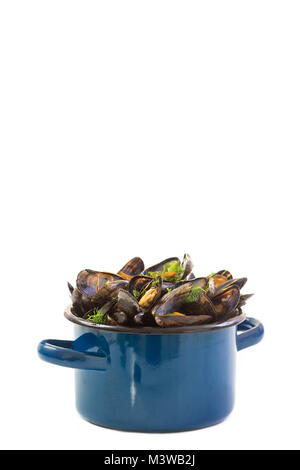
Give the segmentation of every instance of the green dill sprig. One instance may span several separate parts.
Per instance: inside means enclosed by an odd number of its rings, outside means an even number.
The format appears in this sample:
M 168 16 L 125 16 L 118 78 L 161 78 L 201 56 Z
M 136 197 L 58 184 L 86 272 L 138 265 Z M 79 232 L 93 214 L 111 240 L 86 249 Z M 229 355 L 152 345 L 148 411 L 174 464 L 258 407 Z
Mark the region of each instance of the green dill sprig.
M 138 300 L 139 300 L 140 296 L 141 295 L 139 291 L 135 290 L 134 289 L 132 293 L 134 297 Z
M 185 298 L 185 302 L 189 303 L 198 301 L 201 295 L 201 294 L 205 292 L 204 289 L 199 286 L 193 286 L 190 291 Z
M 108 320 L 107 314 L 103 314 L 102 312 L 102 308 L 100 308 L 96 307 L 91 315 L 88 316 L 88 320 L 94 322 L 92 323 L 107 324 Z
M 167 263 L 164 265 L 161 271 L 149 272 L 146 274 L 150 277 L 155 277 L 153 278 L 160 276 L 165 280 L 169 280 L 171 282 L 176 282 L 180 281 L 184 272 L 184 270 L 183 266 L 179 262 L 175 260 Z M 169 273 L 173 275 L 169 276 L 168 275 Z

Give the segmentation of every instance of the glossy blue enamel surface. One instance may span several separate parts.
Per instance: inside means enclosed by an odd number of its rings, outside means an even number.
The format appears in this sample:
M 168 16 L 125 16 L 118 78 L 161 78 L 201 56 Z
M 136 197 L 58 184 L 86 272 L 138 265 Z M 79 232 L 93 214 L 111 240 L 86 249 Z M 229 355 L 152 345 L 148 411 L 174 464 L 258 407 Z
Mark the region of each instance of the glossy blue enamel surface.
M 238 326 L 240 333 L 237 337 L 237 328 L 233 326 L 217 330 L 194 333 L 174 334 L 137 334 L 99 330 L 79 325 L 75 326 L 75 342 L 63 342 L 56 340 L 46 340 L 40 343 L 39 348 L 40 357 L 49 362 L 75 368 L 76 388 L 76 403 L 79 413 L 87 420 L 100 425 L 118 429 L 149 432 L 167 432 L 193 429 L 214 424 L 222 420 L 231 412 L 234 402 L 235 368 L 236 351 L 256 343 L 263 337 L 263 329 L 260 323 L 253 319 L 248 319 Z

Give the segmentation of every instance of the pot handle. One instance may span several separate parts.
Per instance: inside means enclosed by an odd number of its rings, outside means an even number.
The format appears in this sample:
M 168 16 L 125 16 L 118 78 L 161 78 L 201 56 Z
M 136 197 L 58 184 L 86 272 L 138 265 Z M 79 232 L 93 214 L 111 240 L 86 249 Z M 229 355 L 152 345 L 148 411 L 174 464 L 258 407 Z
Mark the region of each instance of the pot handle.
M 107 367 L 107 357 L 104 352 L 98 353 L 97 354 L 82 352 L 74 349 L 73 347 L 74 341 L 47 339 L 40 342 L 38 346 L 38 353 L 40 358 L 45 361 L 54 364 L 66 367 L 78 369 L 90 370 L 105 371 Z
M 261 341 L 264 335 L 264 328 L 262 324 L 259 320 L 252 318 L 246 318 L 242 323 L 238 325 L 237 329 L 237 333 L 239 333 L 236 338 L 237 346 L 238 351 L 254 345 Z

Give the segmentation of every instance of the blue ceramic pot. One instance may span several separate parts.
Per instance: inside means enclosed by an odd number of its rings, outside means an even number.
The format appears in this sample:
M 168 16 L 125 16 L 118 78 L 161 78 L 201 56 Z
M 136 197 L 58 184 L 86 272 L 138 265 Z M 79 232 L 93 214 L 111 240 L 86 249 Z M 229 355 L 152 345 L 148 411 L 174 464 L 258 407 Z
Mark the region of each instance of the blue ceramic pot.
M 75 369 L 76 377 L 76 403 L 79 413 L 88 421 L 106 427 L 124 430 L 148 432 L 168 432 L 189 430 L 212 425 L 222 421 L 232 410 L 234 402 L 236 352 L 259 342 L 263 336 L 263 325 L 258 321 L 241 315 L 223 324 L 184 328 L 146 328 L 136 329 L 92 324 L 73 315 L 68 309 L 64 315 L 75 324 L 75 341 L 45 340 L 39 344 L 38 351 L 42 360 Z

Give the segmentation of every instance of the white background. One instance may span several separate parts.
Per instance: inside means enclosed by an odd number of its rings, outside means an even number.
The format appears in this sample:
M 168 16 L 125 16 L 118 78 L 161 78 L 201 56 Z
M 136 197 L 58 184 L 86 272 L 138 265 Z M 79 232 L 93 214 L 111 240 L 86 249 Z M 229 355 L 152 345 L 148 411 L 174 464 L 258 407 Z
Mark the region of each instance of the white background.
M 300 7 L 298 1 L 214 1 L 130 1 L 65 1 L 1 1 L 0 12 L 1 225 L 1 420 L 1 448 L 48 449 L 182 449 L 299 448 L 299 316 L 299 211 Z M 162 435 L 147 435 L 103 429 L 84 422 L 75 411 L 73 371 L 44 363 L 37 358 L 36 346 L 44 338 L 72 339 L 72 326 L 63 317 L 63 308 L 70 302 L 65 281 L 74 282 L 78 271 L 85 267 L 115 271 L 134 255 L 142 256 L 147 266 L 171 255 L 182 256 L 186 250 L 193 256 L 198 275 L 227 267 L 236 276 L 248 276 L 247 292 L 256 292 L 246 309 L 248 314 L 263 320 L 266 332 L 263 342 L 238 354 L 236 407 L 228 419 L 220 425 L 199 431 Z

